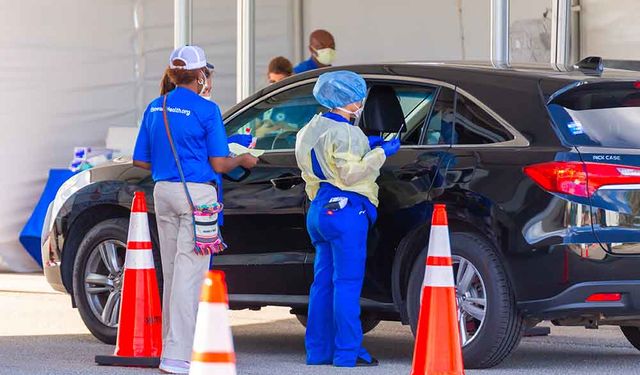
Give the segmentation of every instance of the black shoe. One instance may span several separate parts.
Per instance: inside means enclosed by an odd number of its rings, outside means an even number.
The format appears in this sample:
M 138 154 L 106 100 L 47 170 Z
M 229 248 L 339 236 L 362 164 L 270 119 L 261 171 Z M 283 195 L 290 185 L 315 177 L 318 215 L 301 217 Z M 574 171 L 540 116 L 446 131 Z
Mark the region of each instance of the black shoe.
M 355 367 L 374 367 L 379 365 L 379 361 L 375 358 L 371 357 L 371 362 L 368 362 L 362 358 L 358 357 L 356 363 Z

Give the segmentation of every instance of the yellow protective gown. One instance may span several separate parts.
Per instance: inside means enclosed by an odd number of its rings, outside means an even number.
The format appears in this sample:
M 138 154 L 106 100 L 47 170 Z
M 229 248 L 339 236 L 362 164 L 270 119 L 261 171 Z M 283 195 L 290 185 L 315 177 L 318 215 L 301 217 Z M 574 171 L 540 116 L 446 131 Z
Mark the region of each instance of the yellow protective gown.
M 382 148 L 370 149 L 368 139 L 361 129 L 348 123 L 335 121 L 318 114 L 313 117 L 308 124 L 297 133 L 295 152 L 297 163 L 302 172 L 302 177 L 306 183 L 306 191 L 310 200 L 314 199 L 319 189 L 320 182 L 325 181 L 342 190 L 354 192 L 366 196 L 373 205 L 378 206 L 378 187 L 376 180 L 385 161 L 386 157 Z M 313 173 L 311 154 L 311 149 L 315 150 L 318 162 L 327 180 L 322 180 Z

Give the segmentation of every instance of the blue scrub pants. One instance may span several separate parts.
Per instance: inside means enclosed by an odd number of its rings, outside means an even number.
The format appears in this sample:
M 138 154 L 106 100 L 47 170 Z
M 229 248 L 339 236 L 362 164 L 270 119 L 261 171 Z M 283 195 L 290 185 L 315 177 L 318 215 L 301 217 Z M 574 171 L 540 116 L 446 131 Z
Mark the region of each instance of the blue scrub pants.
M 345 208 L 335 211 L 330 211 L 324 207 L 331 197 L 323 196 L 322 190 L 311 204 L 307 218 L 307 227 L 316 252 L 314 268 L 314 281 L 311 287 L 305 343 L 307 355 L 307 365 L 331 364 L 342 367 L 354 367 L 358 356 L 369 363 L 372 357 L 362 346 L 363 335 L 360 318 L 360 298 L 364 276 L 366 257 L 366 249 L 369 220 L 368 216 L 375 215 L 375 209 L 363 196 L 358 199 L 350 199 Z M 350 196 L 350 194 L 339 194 L 338 196 Z

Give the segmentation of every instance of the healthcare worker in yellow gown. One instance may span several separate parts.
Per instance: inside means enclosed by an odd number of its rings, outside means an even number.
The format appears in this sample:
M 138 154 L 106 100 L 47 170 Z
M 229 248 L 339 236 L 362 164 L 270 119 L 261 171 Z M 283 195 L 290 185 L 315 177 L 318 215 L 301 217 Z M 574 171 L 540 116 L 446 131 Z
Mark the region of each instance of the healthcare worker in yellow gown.
M 322 105 L 330 109 L 327 113 L 317 115 L 298 133 L 295 152 L 311 203 L 307 218 L 307 228 L 316 252 L 314 268 L 314 281 L 311 288 L 305 344 L 308 365 L 332 364 L 339 367 L 374 366 L 379 363 L 362 346 L 362 335 L 359 300 L 364 277 L 368 228 L 376 221 L 378 200 L 378 188 L 376 181 L 381 167 L 387 158 L 398 151 L 400 144 L 397 139 L 384 143 L 381 137 L 368 137 L 351 122 L 361 114 L 366 93 L 366 83 L 358 74 L 348 71 L 335 71 L 320 75 L 313 91 L 314 97 Z

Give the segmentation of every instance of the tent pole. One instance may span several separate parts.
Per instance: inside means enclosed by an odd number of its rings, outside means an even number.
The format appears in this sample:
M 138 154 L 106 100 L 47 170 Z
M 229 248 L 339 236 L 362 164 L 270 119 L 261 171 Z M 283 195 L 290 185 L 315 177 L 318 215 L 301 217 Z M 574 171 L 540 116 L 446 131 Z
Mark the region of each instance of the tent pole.
M 307 51 L 306 39 L 304 34 L 303 13 L 303 0 L 293 0 L 292 10 L 293 22 L 292 32 L 293 38 L 293 55 L 294 63 L 300 61 L 304 60 L 306 55 Z
M 238 102 L 246 98 L 252 94 L 254 90 L 255 64 L 255 0 L 237 0 L 237 86 L 237 100 Z
M 571 49 L 571 19 L 572 13 L 571 0 L 556 0 L 553 2 L 552 15 L 551 52 L 551 64 L 557 69 L 563 71 L 570 69 Z
M 491 0 L 491 61 L 494 66 L 500 68 L 509 67 L 509 0 Z
M 174 0 L 174 48 L 191 44 L 192 42 L 192 0 Z

